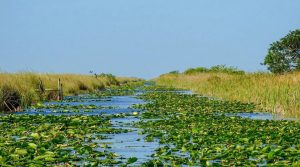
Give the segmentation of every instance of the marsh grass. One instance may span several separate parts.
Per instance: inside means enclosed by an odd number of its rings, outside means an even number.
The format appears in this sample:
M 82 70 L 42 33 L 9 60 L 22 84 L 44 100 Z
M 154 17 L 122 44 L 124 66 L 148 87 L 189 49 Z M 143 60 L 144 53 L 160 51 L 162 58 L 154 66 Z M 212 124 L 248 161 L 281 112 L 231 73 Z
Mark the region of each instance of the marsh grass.
M 172 87 L 188 89 L 200 94 L 221 98 L 227 100 L 236 100 L 244 102 L 252 102 L 257 104 L 263 110 L 288 116 L 300 117 L 300 72 L 296 72 L 283 75 L 276 75 L 264 73 L 242 74 L 211 73 L 185 74 L 166 74 L 161 76 L 155 80 L 158 85 L 172 86 Z
M 55 92 L 47 92 L 43 95 L 36 90 L 41 89 L 41 84 L 43 89 L 57 89 L 58 79 L 60 78 L 62 82 L 64 95 L 72 95 L 89 92 L 98 89 L 103 89 L 108 86 L 115 85 L 137 80 L 136 78 L 131 78 L 121 77 L 115 78 L 112 76 L 105 76 L 95 77 L 91 75 L 67 74 L 42 74 L 36 73 L 25 72 L 21 73 L 13 73 L 15 74 L 7 73 L 0 73 L 0 112 L 8 108 L 4 106 L 5 99 L 6 101 L 8 95 L 13 94 L 17 95 L 14 98 L 22 103 L 13 107 L 20 107 L 18 106 L 26 107 L 34 102 L 42 100 L 48 100 L 55 99 Z

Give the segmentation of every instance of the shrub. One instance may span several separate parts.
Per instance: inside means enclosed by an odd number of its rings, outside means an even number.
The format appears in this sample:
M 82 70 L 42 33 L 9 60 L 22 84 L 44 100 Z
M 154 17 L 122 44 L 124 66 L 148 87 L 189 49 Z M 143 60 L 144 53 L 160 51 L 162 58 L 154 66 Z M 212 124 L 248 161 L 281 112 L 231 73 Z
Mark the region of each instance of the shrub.
M 178 70 L 174 70 L 174 71 L 169 72 L 169 74 L 179 74 L 179 71 Z
M 241 70 L 240 70 L 235 67 L 230 66 L 228 67 L 225 65 L 215 65 L 217 66 L 213 66 L 210 68 L 200 67 L 194 68 L 190 68 L 185 71 L 184 70 L 184 74 L 190 74 L 203 73 L 208 72 L 221 73 L 238 74 L 245 74 L 245 72 Z
M 236 68 L 236 67 L 231 66 L 227 67 L 226 65 L 215 65 L 217 66 L 213 66 L 208 70 L 211 72 L 220 72 L 232 74 L 245 74 L 245 72 Z

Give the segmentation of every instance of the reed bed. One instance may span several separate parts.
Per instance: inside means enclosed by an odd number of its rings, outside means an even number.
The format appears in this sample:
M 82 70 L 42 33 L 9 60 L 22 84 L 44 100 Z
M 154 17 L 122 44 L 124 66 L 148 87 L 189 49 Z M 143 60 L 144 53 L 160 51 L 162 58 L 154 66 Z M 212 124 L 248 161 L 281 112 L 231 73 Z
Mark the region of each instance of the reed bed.
M 54 99 L 53 92 L 49 92 L 45 94 L 41 94 L 38 90 L 39 90 L 41 86 L 45 89 L 57 89 L 58 85 L 58 79 L 60 78 L 63 85 L 63 89 L 64 95 L 73 95 L 81 93 L 88 92 L 95 90 L 103 89 L 106 87 L 113 85 L 118 85 L 120 84 L 138 80 L 139 79 L 134 78 L 118 77 L 114 77 L 110 75 L 104 76 L 100 76 L 96 77 L 92 75 L 66 74 L 42 74 L 36 73 L 25 72 L 21 73 L 0 73 L 0 111 L 4 111 L 7 106 L 4 102 L 9 98 L 16 103 L 21 103 L 15 106 L 24 107 L 30 105 L 35 102 L 42 100 L 47 100 Z M 12 107 L 15 109 L 13 105 Z
M 252 102 L 258 104 L 258 110 L 263 110 L 287 116 L 300 117 L 300 71 L 283 75 L 277 75 L 265 73 L 236 74 L 216 73 L 200 73 L 188 75 L 189 74 L 166 74 L 154 79 L 158 85 L 165 85 L 180 88 L 188 89 L 200 94 L 216 97 L 226 100 L 236 100 L 244 102 Z

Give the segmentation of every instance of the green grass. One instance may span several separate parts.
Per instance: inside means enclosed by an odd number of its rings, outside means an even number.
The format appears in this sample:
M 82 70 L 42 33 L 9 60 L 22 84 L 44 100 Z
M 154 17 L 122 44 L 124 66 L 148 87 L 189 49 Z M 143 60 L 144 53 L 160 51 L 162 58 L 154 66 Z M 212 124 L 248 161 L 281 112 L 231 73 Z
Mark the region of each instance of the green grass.
M 300 117 L 300 73 L 298 72 L 282 75 L 276 75 L 264 73 L 244 74 L 213 73 L 200 73 L 188 75 L 186 74 L 167 74 L 155 79 L 157 84 L 172 87 L 191 90 L 198 94 L 220 98 L 226 100 L 236 100 L 244 102 L 249 102 L 256 103 L 262 110 L 289 116 Z

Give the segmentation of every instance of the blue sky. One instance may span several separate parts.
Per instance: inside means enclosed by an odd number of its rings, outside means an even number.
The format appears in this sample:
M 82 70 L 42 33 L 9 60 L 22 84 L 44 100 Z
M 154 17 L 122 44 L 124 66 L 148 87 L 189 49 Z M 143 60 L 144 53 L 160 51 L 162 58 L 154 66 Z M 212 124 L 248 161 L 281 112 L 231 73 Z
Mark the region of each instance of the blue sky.
M 294 0 L 229 0 L 225 1 L 217 0 L 125 0 L 29 0 L 0 0 L 0 70 L 8 72 L 27 71 L 58 73 L 80 73 L 84 74 L 91 70 L 123 76 L 134 76 L 146 78 L 152 78 L 164 73 L 174 70 L 183 70 L 190 67 L 203 66 L 207 67 L 219 64 L 225 64 L 237 67 L 249 71 L 256 71 L 266 69 L 259 64 L 263 61 L 270 43 L 279 39 L 290 31 L 300 27 L 300 0 Z

